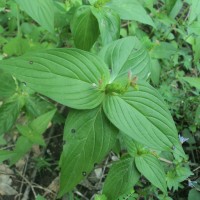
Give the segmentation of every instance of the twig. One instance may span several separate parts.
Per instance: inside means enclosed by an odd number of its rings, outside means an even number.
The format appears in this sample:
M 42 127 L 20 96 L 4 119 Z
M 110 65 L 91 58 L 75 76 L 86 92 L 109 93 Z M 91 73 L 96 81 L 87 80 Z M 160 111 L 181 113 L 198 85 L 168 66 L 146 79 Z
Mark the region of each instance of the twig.
M 37 197 L 35 196 L 37 196 L 33 186 L 32 185 L 32 184 L 24 175 L 19 172 L 20 171 L 14 170 L 16 171 L 19 176 L 20 174 L 20 176 L 24 181 L 25 179 L 26 184 L 27 182 L 28 184 L 31 189 L 33 193 L 35 198 Z
M 200 169 L 200 166 L 198 167 L 197 168 L 193 170 L 193 172 L 198 171 L 196 170 Z
M 173 164 L 173 162 L 164 158 L 160 157 L 158 159 L 169 164 Z

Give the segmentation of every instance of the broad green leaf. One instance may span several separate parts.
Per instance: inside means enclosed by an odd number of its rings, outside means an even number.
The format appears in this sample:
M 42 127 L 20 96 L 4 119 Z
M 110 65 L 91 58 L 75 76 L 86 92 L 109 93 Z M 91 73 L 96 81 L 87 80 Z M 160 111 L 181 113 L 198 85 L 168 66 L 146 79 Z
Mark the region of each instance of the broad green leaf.
M 159 189 L 165 193 L 167 193 L 167 189 L 166 180 L 165 181 L 166 176 L 163 168 L 161 164 L 158 159 L 154 156 L 150 154 L 143 154 L 139 156 L 136 156 L 135 159 L 135 163 L 137 168 L 140 172 L 142 174 L 154 185 L 159 188 Z
M 42 135 L 47 128 L 51 120 L 55 113 L 55 109 L 53 110 L 48 112 L 40 116 L 33 120 L 30 124 L 26 125 L 18 125 L 17 127 L 20 133 L 25 137 L 32 143 L 34 144 L 38 144 L 44 146 L 45 144 L 44 140 L 42 136 Z
M 49 31 L 50 32 L 54 32 L 54 4 L 53 0 L 15 0 L 19 5 L 21 9 L 22 9 L 31 17 L 45 29 Z
M 91 109 L 95 107 L 101 103 L 104 97 L 103 88 L 108 81 L 109 77 L 109 71 L 104 63 L 96 56 L 88 52 L 76 49 L 51 49 L 27 54 L 23 56 L 17 58 L 0 61 L 0 68 L 12 74 L 21 81 L 26 83 L 28 87 L 60 103 L 73 108 L 80 109 Z
M 6 160 L 7 160 L 15 154 L 15 153 L 11 151 L 1 150 L 0 151 L 0 163 L 1 163 Z
M 130 87 L 128 91 L 123 94 L 118 94 L 116 93 L 108 95 L 105 99 L 103 103 L 105 113 L 109 120 L 118 128 L 123 132 L 128 135 L 136 141 L 154 149 L 168 151 L 172 151 L 172 148 L 176 148 L 180 155 L 185 156 L 185 155 L 179 141 L 177 131 L 170 113 L 167 107 L 159 93 L 152 87 L 148 83 L 140 82 L 137 89 Z
M 101 58 L 102 57 L 109 67 L 111 71 L 111 78 L 110 82 L 117 81 L 124 79 L 124 78 L 128 80 L 128 73 L 130 73 L 131 72 L 133 76 L 136 76 L 140 78 L 138 79 L 146 79 L 150 70 L 150 59 L 148 53 L 140 42 L 136 37 L 127 37 L 122 39 L 121 39 L 111 43 L 103 48 L 100 53 Z
M 103 187 L 103 194 L 105 194 L 109 200 L 115 200 L 121 195 L 125 193 L 130 192 L 134 185 L 135 184 L 136 184 L 139 179 L 140 175 L 135 167 L 134 158 L 127 157 L 121 160 L 120 160 L 113 164 L 109 172 Z
M 187 82 L 193 87 L 195 87 L 200 90 L 200 78 L 186 77 L 184 77 L 180 78 Z
M 71 28 L 74 39 L 75 46 L 78 48 L 85 50 L 90 50 L 93 45 L 97 39 L 99 35 L 98 21 L 97 20 L 94 16 L 91 11 L 90 6 L 82 6 L 78 8 L 75 13 L 71 24 Z
M 99 28 L 102 40 L 103 45 L 106 45 L 111 42 L 119 38 L 120 34 L 120 21 L 121 23 L 119 16 L 112 10 L 111 9 L 102 7 L 103 8 L 97 8 L 93 7 L 91 8 L 92 12 L 97 19 L 98 20 Z
M 32 147 L 32 143 L 25 137 L 24 136 L 20 136 L 17 141 L 16 143 L 15 150 L 14 148 L 13 153 L 15 153 L 10 159 L 10 165 L 13 165 L 14 164 L 24 156 L 24 155 L 30 151 Z
M 133 20 L 146 24 L 153 26 L 154 26 L 154 24 L 152 20 L 148 14 L 146 12 L 142 5 L 140 4 L 138 0 L 112 0 L 105 6 L 107 6 L 112 9 L 118 13 L 121 19 L 126 20 Z
M 4 73 L 4 72 L 0 70 L 0 100 L 1 100 L 11 97 L 16 91 L 16 86 L 15 82 L 13 78 L 10 74 Z
M 192 189 L 189 191 L 188 200 L 199 200 L 200 198 L 200 192 L 195 189 Z
M 118 131 L 107 119 L 104 114 L 101 107 L 99 107 L 92 110 L 84 111 L 79 111 L 75 110 L 71 111 L 66 121 L 66 125 L 64 131 L 64 140 L 66 141 L 66 145 L 64 146 L 63 153 L 61 157 L 61 169 L 60 192 L 60 196 L 68 192 L 74 188 L 93 168 L 95 163 L 100 162 L 108 153 L 114 144 L 115 142 Z
M 190 24 L 198 17 L 200 16 L 200 1 L 198 0 L 191 0 L 191 4 L 190 9 L 188 23 Z
M 2 104 L 4 105 L 0 106 L 0 135 L 5 133 L 11 129 L 17 119 L 21 109 L 23 107 L 23 103 L 21 98 L 17 96 Z

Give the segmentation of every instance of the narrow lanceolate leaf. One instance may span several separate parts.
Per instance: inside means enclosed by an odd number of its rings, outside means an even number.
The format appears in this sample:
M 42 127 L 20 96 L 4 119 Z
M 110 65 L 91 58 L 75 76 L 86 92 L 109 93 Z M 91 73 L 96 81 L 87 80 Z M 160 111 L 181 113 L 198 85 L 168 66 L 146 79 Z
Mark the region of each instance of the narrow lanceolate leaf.
M 95 107 L 101 103 L 104 97 L 104 93 L 100 89 L 108 82 L 109 76 L 109 72 L 105 64 L 96 56 L 90 53 L 75 49 L 52 49 L 50 50 L 46 50 L 39 52 L 31 53 L 17 58 L 6 60 L 0 61 L 0 68 L 5 70 L 9 72 L 15 76 L 20 80 L 27 83 L 27 86 L 39 93 L 40 93 L 60 103 L 76 109 L 90 109 Z
M 14 80 L 12 76 L 11 75 L 6 73 L 1 70 L 0 71 L 0 100 L 1 100 L 11 97 L 16 91 L 16 85 Z
M 98 8 L 93 7 L 91 8 L 92 12 L 97 19 L 98 20 L 99 28 L 103 45 L 106 45 L 111 42 L 119 38 L 120 34 L 120 18 L 118 14 L 116 13 L 111 9 L 102 7 Z
M 94 16 L 91 11 L 90 6 L 81 6 L 81 7 L 77 9 L 73 17 L 73 19 L 71 25 L 72 33 L 74 38 L 74 42 L 76 47 L 85 50 L 90 50 L 93 45 L 98 37 L 99 35 L 98 21 L 97 20 Z
M 157 91 L 147 83 L 142 82 L 138 84 L 138 90 L 131 87 L 129 89 L 126 93 L 120 95 L 115 93 L 107 96 L 104 102 L 104 111 L 112 123 L 123 132 L 128 135 L 135 140 L 153 149 L 163 150 L 170 151 L 174 148 L 180 150 L 180 154 L 184 155 L 182 148 L 178 139 L 177 131 L 172 118 L 168 110 L 166 105 Z
M 15 0 L 20 6 L 21 10 L 22 9 L 31 17 L 44 28 L 49 31 L 52 32 L 54 31 L 54 4 L 53 0 Z
M 110 68 L 111 72 L 111 78 L 110 82 L 117 81 L 124 78 L 128 79 L 128 75 L 131 71 L 132 76 L 136 76 L 140 79 L 146 79 L 150 71 L 150 59 L 148 53 L 140 42 L 136 37 L 128 37 L 121 39 L 111 43 L 103 48 L 101 52 L 100 51 L 100 55 L 104 60 Z
M 134 185 L 139 179 L 140 175 L 138 171 L 135 166 L 134 159 L 134 158 L 127 157 L 123 159 L 114 163 L 109 172 L 103 187 L 103 192 L 109 200 L 114 200 L 118 199 L 119 196 L 125 193 L 130 192 Z
M 0 108 L 0 135 L 5 133 L 11 129 L 17 119 L 21 109 L 23 107 L 23 103 L 21 98 L 20 97 L 17 97 L 13 98 L 7 102 L 4 103 Z
M 112 0 L 105 6 L 107 6 L 112 9 L 118 13 L 121 19 L 128 20 L 133 20 L 146 24 L 153 26 L 154 26 L 154 24 L 152 20 L 146 12 L 142 5 L 140 4 L 138 0 Z
M 154 156 L 150 154 L 143 154 L 135 157 L 135 163 L 137 168 L 140 172 L 142 174 L 154 185 L 159 188 L 159 189 L 165 193 L 167 193 L 166 177 L 164 170 L 161 164 L 158 159 Z
M 86 111 L 71 111 L 67 119 L 65 128 L 64 133 L 64 140 L 66 141 L 66 145 L 64 146 L 63 153 L 61 159 L 61 169 L 60 192 L 60 196 L 68 192 L 74 188 L 93 168 L 95 163 L 100 162 L 108 153 L 114 144 L 118 130 L 108 121 L 103 112 L 101 106 L 92 110 Z

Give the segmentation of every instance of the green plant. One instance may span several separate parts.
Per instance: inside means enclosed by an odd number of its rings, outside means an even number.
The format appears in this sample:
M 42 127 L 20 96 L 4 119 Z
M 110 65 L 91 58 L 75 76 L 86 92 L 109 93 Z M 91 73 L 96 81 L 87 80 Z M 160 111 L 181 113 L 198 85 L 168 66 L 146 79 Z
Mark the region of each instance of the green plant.
M 5 40 L 1 39 L 3 46 L 2 50 L 9 58 L 1 58 L 0 63 L 0 99 L 3 103 L 0 108 L 0 134 L 2 135 L 10 130 L 16 122 L 19 115 L 24 111 L 26 117 L 22 124 L 15 125 L 20 135 L 13 151 L 0 150 L 0 161 L 9 160 L 11 165 L 15 164 L 22 156 L 29 152 L 34 144 L 45 146 L 45 141 L 42 135 L 55 118 L 60 118 L 55 105 L 61 104 L 70 109 L 65 123 L 63 141 L 65 142 L 59 163 L 60 171 L 60 188 L 59 197 L 73 190 L 75 186 L 91 172 L 95 164 L 101 162 L 112 149 L 118 150 L 125 149 L 126 153 L 121 156 L 119 160 L 113 163 L 106 178 L 102 191 L 102 195 L 96 196 L 96 199 L 136 199 L 141 196 L 145 198 L 149 197 L 170 200 L 170 191 L 178 190 L 182 182 L 193 174 L 190 170 L 188 158 L 182 147 L 183 139 L 178 133 L 167 105 L 163 99 L 162 94 L 170 106 L 172 112 L 176 119 L 181 118 L 176 105 L 172 105 L 175 101 L 180 102 L 188 89 L 178 94 L 177 87 L 172 92 L 169 85 L 175 78 L 184 86 L 184 80 L 199 89 L 199 79 L 183 78 L 185 71 L 181 70 L 176 74 L 176 68 L 171 68 L 179 64 L 179 56 L 183 57 L 182 63 L 188 71 L 190 65 L 186 61 L 191 55 L 182 43 L 191 45 L 195 54 L 194 62 L 198 63 L 198 36 L 188 40 L 189 35 L 183 30 L 181 25 L 183 16 L 178 15 L 183 5 L 181 1 L 162 1 L 159 12 L 155 9 L 156 1 L 147 2 L 132 0 L 123 0 L 122 7 L 119 0 L 96 0 L 84 1 L 83 6 L 79 0 L 59 2 L 50 0 L 40 1 L 26 1 L 16 0 L 17 4 L 7 1 L 12 8 L 13 20 L 17 20 L 17 27 L 4 19 L 2 20 L 10 24 L 8 31 L 2 31 Z M 21 14 L 22 9 L 42 27 L 19 22 L 31 19 L 25 14 Z M 192 12 L 187 23 L 192 24 L 198 17 Z M 18 34 L 8 40 L 6 35 L 16 29 Z M 65 41 L 62 34 L 70 27 L 69 39 Z M 169 72 L 170 77 L 162 76 L 162 71 Z M 151 19 L 145 8 L 151 12 L 155 19 Z M 133 190 L 134 184 L 144 189 Z M 149 181 L 146 185 L 142 180 L 144 176 Z M 121 31 L 124 31 L 124 38 L 119 39 Z M 47 167 L 48 163 L 38 162 L 42 166 Z M 188 12 L 189 4 L 188 1 L 184 12 Z M 67 17 L 64 22 L 57 19 Z M 160 84 L 159 90 L 152 87 L 151 82 L 156 88 Z M 74 48 L 54 48 L 66 46 Z M 42 32 L 46 37 L 39 38 Z M 196 31 L 190 27 L 192 34 Z M 195 97 L 191 100 L 199 102 Z M 180 42 L 174 42 L 175 37 Z M 181 49 L 178 53 L 178 43 Z M 119 29 L 122 23 L 123 28 Z M 174 33 L 175 29 L 179 34 Z M 142 25 L 135 22 L 146 24 Z

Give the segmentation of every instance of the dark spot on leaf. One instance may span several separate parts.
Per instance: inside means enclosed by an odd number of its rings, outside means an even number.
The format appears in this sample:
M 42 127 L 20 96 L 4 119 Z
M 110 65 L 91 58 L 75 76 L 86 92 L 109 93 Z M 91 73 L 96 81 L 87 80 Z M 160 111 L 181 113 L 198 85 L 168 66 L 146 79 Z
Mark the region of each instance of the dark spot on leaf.
M 75 129 L 71 129 L 71 133 L 75 133 L 77 131 Z
M 29 64 L 33 64 L 33 61 L 29 61 Z
M 85 176 L 86 176 L 86 172 L 82 172 L 82 175 Z
M 63 145 L 67 144 L 66 143 L 66 141 L 63 141 Z
M 27 86 L 27 83 L 26 82 L 22 82 L 23 86 Z

